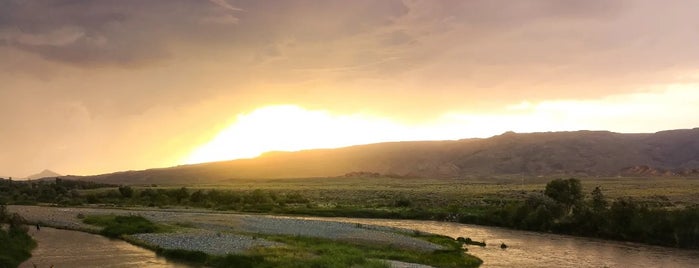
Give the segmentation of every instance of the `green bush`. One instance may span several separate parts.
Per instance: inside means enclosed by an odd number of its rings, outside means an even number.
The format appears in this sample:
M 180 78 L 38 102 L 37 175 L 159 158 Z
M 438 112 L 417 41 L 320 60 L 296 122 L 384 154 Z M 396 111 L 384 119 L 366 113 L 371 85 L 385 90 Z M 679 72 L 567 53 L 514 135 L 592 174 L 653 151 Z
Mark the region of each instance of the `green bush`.
M 269 265 L 265 265 L 266 261 L 265 261 L 264 257 L 260 256 L 233 255 L 226 255 L 226 256 L 214 258 L 210 260 L 207 264 L 214 267 L 238 267 L 242 268 L 251 267 L 258 267 L 271 266 Z
M 92 216 L 88 216 L 82 221 L 88 224 L 100 226 L 104 227 L 100 234 L 110 237 L 118 237 L 125 234 L 148 233 L 157 232 L 163 229 L 162 228 L 141 216 L 132 215 L 128 216 L 100 215 L 99 216 L 93 215 Z
M 36 246 L 36 242 L 25 232 L 15 227 L 14 229 L 7 231 L 0 229 L 0 267 L 16 267 L 25 260 L 31 257 L 31 250 Z

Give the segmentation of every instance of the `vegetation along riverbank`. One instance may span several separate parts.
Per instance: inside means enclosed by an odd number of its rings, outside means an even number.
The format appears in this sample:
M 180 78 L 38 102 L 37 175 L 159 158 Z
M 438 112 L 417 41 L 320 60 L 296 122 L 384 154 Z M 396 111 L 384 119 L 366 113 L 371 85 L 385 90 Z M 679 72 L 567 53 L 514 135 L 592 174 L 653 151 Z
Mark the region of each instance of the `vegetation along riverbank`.
M 0 203 L 0 268 L 6 268 L 15 267 L 25 260 L 31 257 L 31 250 L 36 247 L 36 243 L 27 233 L 28 230 L 23 218 L 18 213 L 8 213 L 5 204 Z
M 180 208 L 191 207 L 235 212 L 375 218 L 426 219 L 499 226 L 510 228 L 621 240 L 681 248 L 699 248 L 699 207 L 699 198 L 695 194 L 699 189 L 699 178 L 602 178 L 566 179 L 540 178 L 531 179 L 511 178 L 483 180 L 462 180 L 359 177 L 351 178 L 287 179 L 281 180 L 234 180 L 227 184 L 187 186 L 125 185 L 120 186 L 59 179 L 29 182 L 3 180 L 0 195 L 5 201 L 15 204 L 53 203 L 65 206 L 95 205 L 105 206 Z
M 466 253 L 461 243 L 450 237 L 428 234 L 410 230 L 359 224 L 259 215 L 247 215 L 209 211 L 179 211 L 155 209 L 73 208 L 36 206 L 10 206 L 10 210 L 26 215 L 28 221 L 61 228 L 89 231 L 107 236 L 120 238 L 134 244 L 148 248 L 167 258 L 214 267 L 389 267 L 389 261 L 423 264 L 435 267 L 478 267 L 483 261 Z

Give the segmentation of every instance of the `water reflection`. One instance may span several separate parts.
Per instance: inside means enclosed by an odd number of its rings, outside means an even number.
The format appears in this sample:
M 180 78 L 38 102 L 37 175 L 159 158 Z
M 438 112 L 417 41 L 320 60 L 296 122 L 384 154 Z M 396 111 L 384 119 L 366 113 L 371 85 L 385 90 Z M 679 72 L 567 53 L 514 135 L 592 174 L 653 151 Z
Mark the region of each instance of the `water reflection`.
M 190 266 L 168 261 L 158 256 L 152 251 L 135 246 L 121 240 L 115 240 L 92 234 L 74 231 L 42 227 L 39 232 L 32 228 L 30 233 L 37 242 L 38 246 L 32 252 L 32 257 L 19 266 L 28 268 L 39 267 L 81 267 L 126 267 L 167 268 L 182 268 Z
M 308 219 L 326 220 L 379 225 L 411 229 L 457 237 L 461 236 L 488 243 L 487 247 L 469 246 L 469 252 L 485 261 L 483 267 L 699 267 L 699 251 L 683 250 L 629 243 L 520 231 L 491 227 L 442 222 L 401 220 L 336 218 L 319 218 L 309 217 Z M 32 252 L 33 257 L 19 267 L 48 267 L 52 264 L 56 267 L 188 267 L 187 265 L 171 262 L 157 256 L 151 251 L 132 245 L 120 240 L 112 240 L 96 235 L 73 231 L 42 228 L 41 231 L 29 231 L 38 242 L 38 247 Z M 508 248 L 504 250 L 499 247 L 500 243 L 508 244 Z
M 684 250 L 638 244 L 568 236 L 511 230 L 493 227 L 441 222 L 404 220 L 362 219 L 338 218 L 312 218 L 322 220 L 328 220 L 388 226 L 411 229 L 457 237 L 461 236 L 470 238 L 476 241 L 483 241 L 487 242 L 487 247 L 469 246 L 469 252 L 485 261 L 482 267 L 699 267 L 699 251 Z M 500 248 L 500 243 L 505 243 L 509 247 L 504 250 Z

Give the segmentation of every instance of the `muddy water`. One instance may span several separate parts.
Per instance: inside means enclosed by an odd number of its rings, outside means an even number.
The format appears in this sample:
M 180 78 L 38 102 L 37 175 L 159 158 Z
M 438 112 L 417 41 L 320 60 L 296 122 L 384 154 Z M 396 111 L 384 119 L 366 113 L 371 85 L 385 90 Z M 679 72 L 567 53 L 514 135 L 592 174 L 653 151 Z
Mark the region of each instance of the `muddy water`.
M 685 250 L 644 245 L 635 243 L 628 243 L 541 233 L 511 230 L 493 227 L 429 221 L 337 218 L 312 218 L 315 219 L 379 225 L 412 229 L 455 237 L 469 237 L 474 240 L 487 242 L 487 247 L 469 246 L 469 253 L 482 259 L 485 263 L 480 267 L 699 267 L 699 251 Z M 505 243 L 508 247 L 504 250 L 500 248 L 501 243 Z
M 132 245 L 124 241 L 109 239 L 98 235 L 81 232 L 43 227 L 39 232 L 32 228 L 29 233 L 36 240 L 38 245 L 32 252 L 32 257 L 19 266 L 31 268 L 36 267 L 76 267 L 137 267 L 156 268 L 173 267 L 178 268 L 191 267 L 183 264 L 174 263 L 158 256 L 152 251 Z

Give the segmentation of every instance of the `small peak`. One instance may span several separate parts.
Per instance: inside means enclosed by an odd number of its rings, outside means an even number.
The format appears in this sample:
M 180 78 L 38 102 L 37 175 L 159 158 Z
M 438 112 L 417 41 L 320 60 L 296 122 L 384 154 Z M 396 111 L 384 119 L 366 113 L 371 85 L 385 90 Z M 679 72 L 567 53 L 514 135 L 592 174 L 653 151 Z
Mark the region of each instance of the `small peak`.
M 62 176 L 62 175 L 53 171 L 48 169 L 44 169 L 42 172 L 28 176 L 26 179 L 39 179 L 49 177 L 58 177 Z

